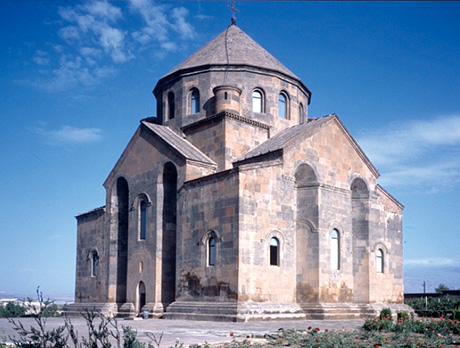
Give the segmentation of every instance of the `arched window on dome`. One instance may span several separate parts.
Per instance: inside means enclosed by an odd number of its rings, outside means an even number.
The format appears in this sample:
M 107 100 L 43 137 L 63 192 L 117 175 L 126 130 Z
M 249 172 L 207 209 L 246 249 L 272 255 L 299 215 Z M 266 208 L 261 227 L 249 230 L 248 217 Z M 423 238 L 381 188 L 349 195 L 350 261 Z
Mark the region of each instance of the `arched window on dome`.
M 261 90 L 257 89 L 254 89 L 252 93 L 252 111 L 258 113 L 263 113 L 264 111 L 264 96 Z
M 299 123 L 301 124 L 305 122 L 305 112 L 304 107 L 302 103 L 300 103 L 299 106 Z
M 289 111 L 288 103 L 289 101 L 286 93 L 282 92 L 279 94 L 278 101 L 278 116 L 281 118 L 285 119 L 289 119 L 289 118 L 288 109 Z
M 190 108 L 191 114 L 193 114 L 198 113 L 200 110 L 200 95 L 198 89 L 194 88 L 191 91 L 190 96 L 190 100 L 191 110 Z
M 170 119 L 174 119 L 175 115 L 175 97 L 173 92 L 169 92 L 168 95 L 168 120 Z

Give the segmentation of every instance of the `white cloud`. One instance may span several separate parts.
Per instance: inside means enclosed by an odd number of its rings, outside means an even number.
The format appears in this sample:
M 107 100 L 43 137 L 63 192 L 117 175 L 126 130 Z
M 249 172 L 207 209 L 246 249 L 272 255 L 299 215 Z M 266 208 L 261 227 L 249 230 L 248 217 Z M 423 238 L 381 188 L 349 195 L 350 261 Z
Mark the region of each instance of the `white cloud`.
M 81 47 L 79 51 L 81 55 L 85 58 L 86 62 L 91 66 L 93 66 L 97 65 L 98 61 L 102 54 L 102 51 L 98 49 L 90 47 Z
M 176 39 L 171 39 L 172 33 L 178 33 L 183 40 L 191 39 L 196 35 L 193 26 L 187 20 L 188 14 L 188 10 L 182 7 L 174 8 L 170 11 L 168 17 L 168 7 L 163 5 L 156 5 L 153 1 L 145 0 L 130 0 L 131 10 L 140 14 L 144 20 L 146 25 L 141 29 L 132 33 L 133 38 L 143 45 L 146 45 L 152 42 L 156 42 L 160 43 L 160 47 L 171 47 Z
M 75 40 L 79 40 L 80 39 L 80 35 L 77 27 L 75 26 L 68 26 L 59 30 L 58 35 L 62 38 L 69 43 L 70 43 Z
M 133 34 L 134 38 L 139 40 L 142 44 L 146 44 L 154 40 L 162 42 L 168 40 L 168 29 L 169 23 L 165 14 L 166 6 L 156 5 L 151 1 L 145 0 L 131 0 L 130 3 L 132 11 L 139 13 L 144 20 L 146 26 L 139 31 L 135 31 Z
M 89 13 L 96 17 L 105 18 L 110 21 L 114 22 L 119 19 L 123 17 L 120 9 L 111 5 L 109 2 L 101 1 L 90 2 L 84 5 L 87 7 Z
M 91 55 L 83 56 L 83 59 L 81 56 L 63 55 L 60 57 L 58 66 L 50 70 L 41 70 L 43 77 L 34 81 L 25 81 L 17 80 L 17 84 L 27 84 L 32 85 L 38 88 L 46 90 L 50 92 L 69 90 L 78 86 L 92 86 L 96 85 L 104 78 L 116 73 L 116 72 L 113 66 L 107 66 L 96 64 L 96 60 Z
M 206 20 L 214 18 L 211 16 L 200 14 L 196 15 L 193 17 L 199 20 Z
M 38 50 L 35 54 L 35 55 L 33 59 L 36 64 L 41 65 L 48 65 L 50 61 L 48 54 L 48 53 L 41 50 Z
M 458 266 L 452 265 L 447 262 L 447 265 L 436 266 L 432 263 L 428 265 L 421 263 L 413 264 L 409 265 L 405 264 L 404 271 L 404 289 L 405 293 L 412 293 L 423 292 L 424 288 L 428 292 L 434 292 L 436 287 L 441 283 L 445 284 L 452 289 L 460 289 L 460 269 Z
M 447 159 L 423 163 L 418 163 L 389 167 L 383 171 L 383 175 L 379 180 L 382 185 L 397 186 L 413 186 L 424 187 L 424 191 L 428 193 L 438 192 L 440 189 L 458 184 L 460 181 L 460 161 L 455 161 Z
M 55 130 L 47 130 L 42 128 L 36 129 L 36 133 L 43 135 L 49 143 L 54 145 L 65 144 L 80 144 L 93 143 L 102 140 L 102 131 L 98 128 L 80 128 L 68 126 L 65 125 L 59 129 Z
M 165 51 L 169 51 L 172 52 L 177 50 L 177 45 L 173 42 L 166 42 L 161 45 L 161 46 Z
M 192 26 L 186 21 L 186 17 L 188 16 L 188 10 L 182 7 L 178 7 L 180 8 L 174 8 L 172 12 L 172 18 L 174 19 L 174 23 L 173 28 L 185 39 L 191 39 L 195 36 L 195 32 Z
M 460 182 L 460 115 L 448 115 L 443 117 L 438 117 L 427 120 L 412 120 L 394 124 L 386 129 L 376 132 L 368 132 L 358 138 L 358 142 L 363 149 L 382 174 L 381 183 L 388 186 L 423 187 L 427 192 L 453 186 Z
M 104 78 L 111 74 L 115 74 L 117 65 L 125 63 L 137 57 L 136 53 L 149 49 L 156 58 L 163 58 L 168 54 L 176 51 L 196 35 L 194 29 L 187 19 L 189 13 L 185 8 L 160 5 L 151 0 L 131 0 L 128 7 L 129 11 L 123 14 L 122 7 L 118 7 L 109 1 L 89 1 L 73 6 L 60 7 L 58 11 L 61 20 L 54 22 L 59 25 L 58 36 L 62 40 L 60 44 L 55 43 L 50 45 L 52 52 L 37 51 L 33 61 L 41 67 L 36 71 L 42 74 L 41 78 L 37 78 L 33 81 L 18 81 L 18 83 L 27 83 L 52 92 L 71 89 L 79 85 L 88 86 L 96 85 Z
M 74 43 L 78 45 L 92 43 L 96 43 L 116 63 L 128 61 L 132 57 L 125 48 L 125 35 L 123 31 L 115 27 L 117 20 L 122 18 L 121 10 L 107 2 L 90 2 L 73 7 L 60 8 L 59 13 L 62 18 L 72 24 L 60 29 L 59 35 L 69 43 Z
M 409 259 L 404 261 L 404 265 L 409 266 L 424 266 L 428 267 L 453 266 L 460 266 L 460 260 L 458 259 L 449 258 L 435 257 L 431 257 L 431 258 Z

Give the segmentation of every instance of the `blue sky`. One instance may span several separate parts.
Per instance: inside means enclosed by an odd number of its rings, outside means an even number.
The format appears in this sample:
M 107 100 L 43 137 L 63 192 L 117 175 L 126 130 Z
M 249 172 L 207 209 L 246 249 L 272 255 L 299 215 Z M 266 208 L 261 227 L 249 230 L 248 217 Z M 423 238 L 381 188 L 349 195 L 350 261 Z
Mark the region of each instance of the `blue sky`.
M 73 296 L 75 270 L 76 226 L 75 215 L 105 204 L 105 194 L 102 184 L 143 117 L 156 115 L 156 104 L 152 92 L 157 80 L 226 28 L 231 16 L 226 1 L 114 1 L 106 2 L 3 0 L 0 4 L 1 39 L 0 46 L 0 193 L 0 298 L 3 292 L 33 295 L 37 286 L 49 297 Z M 460 203 L 460 2 L 347 2 L 237 1 L 237 24 L 306 83 L 313 93 L 308 115 L 315 117 L 336 113 L 381 173 L 380 184 L 405 205 L 403 226 L 404 232 L 405 284 L 407 292 L 421 291 L 424 280 L 430 292 L 441 282 L 451 287 L 460 288 L 460 235 L 458 225 Z

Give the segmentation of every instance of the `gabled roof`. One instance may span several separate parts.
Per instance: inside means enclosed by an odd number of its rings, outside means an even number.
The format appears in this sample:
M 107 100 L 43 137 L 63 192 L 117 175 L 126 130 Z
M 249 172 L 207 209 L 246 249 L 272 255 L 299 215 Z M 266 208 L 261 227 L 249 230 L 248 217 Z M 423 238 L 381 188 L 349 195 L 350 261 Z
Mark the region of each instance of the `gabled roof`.
M 207 166 L 211 166 L 216 167 L 217 165 L 214 161 L 189 142 L 170 129 L 169 127 L 151 123 L 145 120 L 141 120 L 141 125 L 131 139 L 118 160 L 105 181 L 104 186 L 107 184 L 118 168 L 125 160 L 130 150 L 134 145 L 142 130 L 142 126 L 163 142 L 186 160 L 201 163 Z
M 377 179 L 380 176 L 377 170 L 373 165 L 353 138 L 338 118 L 336 114 L 332 114 L 316 119 L 310 119 L 308 122 L 285 129 L 260 145 L 247 153 L 243 158 L 239 159 L 236 163 L 245 161 L 265 154 L 272 153 L 279 150 L 286 150 L 294 147 L 301 142 L 317 133 L 322 128 L 332 122 L 336 122 L 357 152 Z
M 238 27 L 234 23 L 219 35 L 167 74 L 169 75 L 180 70 L 201 66 L 210 65 L 246 65 L 273 70 L 286 74 L 299 80 L 299 78 L 283 65 L 275 58 Z
M 296 143 L 300 140 L 301 141 L 313 135 L 325 124 L 332 119 L 336 115 L 332 114 L 321 118 L 311 120 L 308 122 L 288 128 L 272 137 L 257 147 L 247 153 L 243 158 L 238 160 L 241 161 L 278 150 L 288 148 Z
M 189 142 L 181 137 L 176 133 L 166 126 L 150 123 L 146 121 L 140 121 L 145 126 L 164 141 L 176 151 L 186 159 L 211 165 L 217 165 L 214 161 Z
M 105 213 L 105 211 L 106 205 L 99 207 L 83 213 L 81 213 L 74 217 L 77 219 L 79 219 L 86 216 L 92 215 Z

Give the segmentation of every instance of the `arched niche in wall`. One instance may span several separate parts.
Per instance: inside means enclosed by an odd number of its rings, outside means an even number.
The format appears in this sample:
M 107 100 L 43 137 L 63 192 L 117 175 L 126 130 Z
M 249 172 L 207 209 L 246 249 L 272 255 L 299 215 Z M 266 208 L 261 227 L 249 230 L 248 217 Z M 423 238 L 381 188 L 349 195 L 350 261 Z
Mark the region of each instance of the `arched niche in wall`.
M 122 304 L 126 302 L 127 280 L 128 250 L 128 237 L 129 215 L 129 189 L 127 180 L 122 177 L 118 177 L 116 184 L 116 211 L 118 223 L 117 226 L 117 255 L 116 260 L 117 264 L 116 269 L 116 302 Z

